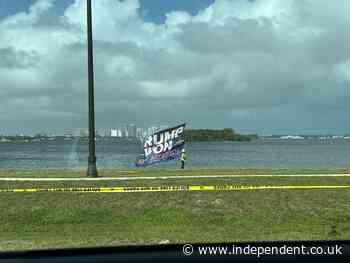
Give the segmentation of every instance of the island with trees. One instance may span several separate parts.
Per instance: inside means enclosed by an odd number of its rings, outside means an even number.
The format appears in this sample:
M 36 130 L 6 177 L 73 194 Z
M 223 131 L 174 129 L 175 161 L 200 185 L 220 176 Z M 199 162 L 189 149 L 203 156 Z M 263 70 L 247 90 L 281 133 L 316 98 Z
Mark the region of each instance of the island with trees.
M 226 128 L 222 130 L 206 129 L 186 129 L 185 132 L 185 140 L 190 142 L 193 141 L 249 141 L 254 140 L 258 138 L 258 134 L 244 134 L 246 135 L 235 133 L 235 131 L 231 128 Z

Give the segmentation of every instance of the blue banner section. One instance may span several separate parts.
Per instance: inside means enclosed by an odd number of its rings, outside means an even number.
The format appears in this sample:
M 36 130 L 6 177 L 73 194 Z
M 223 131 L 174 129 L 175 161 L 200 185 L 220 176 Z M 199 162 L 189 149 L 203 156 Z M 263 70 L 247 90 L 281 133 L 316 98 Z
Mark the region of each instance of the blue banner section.
M 160 162 L 162 161 L 177 160 L 180 158 L 181 152 L 185 145 L 184 137 L 184 133 L 185 123 L 177 126 L 163 130 L 157 132 L 145 138 L 144 145 L 143 144 L 144 151 L 142 155 L 136 160 L 135 165 L 138 167 L 142 167 Z

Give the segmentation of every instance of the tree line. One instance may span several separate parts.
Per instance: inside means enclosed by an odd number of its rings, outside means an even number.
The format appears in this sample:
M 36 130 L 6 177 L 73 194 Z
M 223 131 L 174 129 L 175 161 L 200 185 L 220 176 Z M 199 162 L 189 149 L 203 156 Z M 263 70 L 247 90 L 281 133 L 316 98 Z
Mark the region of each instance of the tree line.
M 248 134 L 246 135 L 235 133 L 233 129 L 229 128 L 226 128 L 222 130 L 204 129 L 186 129 L 184 133 L 186 142 L 187 141 L 249 141 L 254 140 L 258 138 L 257 134 Z

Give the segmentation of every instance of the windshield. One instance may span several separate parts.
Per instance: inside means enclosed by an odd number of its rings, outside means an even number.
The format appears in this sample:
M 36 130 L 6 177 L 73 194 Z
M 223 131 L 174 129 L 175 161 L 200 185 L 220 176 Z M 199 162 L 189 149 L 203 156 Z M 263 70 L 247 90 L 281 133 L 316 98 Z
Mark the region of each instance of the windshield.
M 350 197 L 350 125 L 348 119 L 350 92 L 350 34 L 350 1 L 338 1 L 208 0 L 155 1 L 151 0 L 32 0 L 22 1 L 0 0 L 0 235 L 0 251 L 101 246 L 250 241 L 323 240 L 349 239 Z

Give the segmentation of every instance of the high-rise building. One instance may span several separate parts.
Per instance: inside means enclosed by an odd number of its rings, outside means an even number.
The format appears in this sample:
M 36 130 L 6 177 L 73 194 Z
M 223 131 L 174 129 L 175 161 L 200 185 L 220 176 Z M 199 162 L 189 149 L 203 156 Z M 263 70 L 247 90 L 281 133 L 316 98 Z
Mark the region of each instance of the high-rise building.
M 117 130 L 117 137 L 121 138 L 122 136 L 122 131 L 119 127 Z
M 116 129 L 111 129 L 110 132 L 110 136 L 113 137 L 118 137 L 118 130 Z
M 146 128 L 143 128 L 142 131 L 142 137 L 144 138 L 148 136 L 148 132 Z
M 135 124 L 131 124 L 127 125 L 128 138 L 129 137 L 136 137 L 136 133 L 137 129 Z
M 137 128 L 136 131 L 136 137 L 138 138 L 142 138 L 143 137 L 142 134 L 142 128 Z
M 104 137 L 110 137 L 111 135 L 111 130 L 109 129 L 105 129 L 104 131 L 104 135 L 103 133 Z
M 121 129 L 122 137 L 128 137 L 128 131 L 127 127 L 124 127 Z

